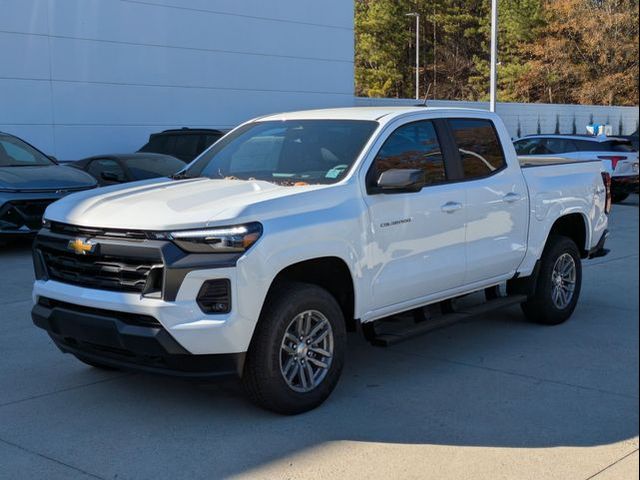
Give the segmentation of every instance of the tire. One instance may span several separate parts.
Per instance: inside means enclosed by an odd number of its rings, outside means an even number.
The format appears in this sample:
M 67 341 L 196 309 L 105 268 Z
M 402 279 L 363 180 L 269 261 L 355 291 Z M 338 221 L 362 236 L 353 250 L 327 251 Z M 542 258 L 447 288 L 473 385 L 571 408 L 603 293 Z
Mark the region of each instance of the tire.
M 615 203 L 620 203 L 627 199 L 629 196 L 629 194 L 627 193 L 613 193 L 612 196 L 612 202 Z
M 116 371 L 120 370 L 118 368 L 88 359 L 86 357 L 82 357 L 77 355 L 74 355 L 78 360 L 85 364 L 94 368 L 107 371 Z
M 522 309 L 527 319 L 536 323 L 548 325 L 556 325 L 564 322 L 571 316 L 575 308 L 580 294 L 582 277 L 582 269 L 580 253 L 574 241 L 566 237 L 553 235 L 549 238 L 542 255 L 541 262 L 534 294 L 522 305 Z M 570 288 L 570 283 L 564 278 L 558 280 L 558 272 L 565 270 L 564 265 L 570 265 L 573 261 L 574 275 L 573 290 L 569 300 L 566 293 Z M 554 298 L 554 285 L 560 281 L 562 295 Z
M 258 406 L 277 413 L 291 415 L 302 413 L 316 408 L 327 399 L 335 387 L 343 369 L 346 346 L 346 330 L 342 310 L 333 296 L 325 290 L 315 285 L 296 282 L 283 282 L 275 287 L 267 299 L 248 350 L 242 377 L 242 381 L 249 398 Z M 309 369 L 314 372 L 319 384 L 312 387 Z M 324 335 L 318 344 L 306 338 L 308 333 L 314 334 L 314 339 Z M 333 354 L 329 357 L 316 353 L 318 349 Z M 321 367 L 314 361 L 319 361 L 329 368 Z M 298 328 L 302 325 L 303 332 L 300 337 Z M 285 373 L 293 379 L 285 380 Z M 302 375 L 308 380 L 303 382 Z M 296 334 L 292 341 L 292 332 Z

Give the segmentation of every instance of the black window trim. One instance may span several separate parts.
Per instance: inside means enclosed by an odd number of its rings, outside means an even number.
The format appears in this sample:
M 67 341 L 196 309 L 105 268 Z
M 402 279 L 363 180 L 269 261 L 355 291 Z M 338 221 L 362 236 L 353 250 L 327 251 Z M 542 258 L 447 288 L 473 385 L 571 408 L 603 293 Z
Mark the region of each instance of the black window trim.
M 450 144 L 445 149 L 445 143 L 448 139 L 446 129 L 441 123 L 443 119 L 423 118 L 404 123 L 396 127 L 389 133 L 375 153 L 371 162 L 365 175 L 365 181 L 366 191 L 368 195 L 390 194 L 398 194 L 402 193 L 409 194 L 414 194 L 419 193 L 426 188 L 435 187 L 453 183 L 456 181 L 450 177 L 450 170 L 456 166 L 450 157 Z M 375 186 L 375 167 L 377 156 L 391 136 L 399 129 L 416 123 L 431 122 L 433 125 L 437 140 L 441 150 L 446 180 L 425 185 L 418 191 L 413 192 L 385 190 Z
M 507 169 L 509 165 L 500 136 L 492 119 L 479 117 L 447 117 L 441 119 L 444 124 L 443 128 L 445 128 L 452 143 L 449 144 L 449 148 L 453 149 L 449 153 L 454 161 L 457 165 L 456 173 L 460 176 L 450 183 L 459 183 L 484 180 L 492 177 L 502 172 Z M 500 168 L 484 176 L 479 177 L 467 178 L 464 177 L 464 171 L 462 161 L 452 129 L 449 122 L 453 120 L 462 120 L 466 121 L 471 120 L 475 120 L 488 122 L 493 130 L 504 160 L 504 165 Z

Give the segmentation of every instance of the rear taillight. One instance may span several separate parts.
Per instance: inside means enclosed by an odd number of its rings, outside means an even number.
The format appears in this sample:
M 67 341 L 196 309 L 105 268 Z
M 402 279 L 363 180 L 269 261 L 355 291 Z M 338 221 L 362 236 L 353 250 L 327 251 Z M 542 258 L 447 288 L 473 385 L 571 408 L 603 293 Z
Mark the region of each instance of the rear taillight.
M 615 170 L 618 162 L 623 160 L 627 160 L 625 156 L 606 156 L 602 155 L 604 156 L 598 156 L 598 159 L 605 160 L 610 160 L 612 165 L 612 170 Z
M 612 204 L 611 185 L 611 175 L 607 172 L 601 172 L 606 194 L 605 207 L 605 213 L 608 214 L 610 213 Z

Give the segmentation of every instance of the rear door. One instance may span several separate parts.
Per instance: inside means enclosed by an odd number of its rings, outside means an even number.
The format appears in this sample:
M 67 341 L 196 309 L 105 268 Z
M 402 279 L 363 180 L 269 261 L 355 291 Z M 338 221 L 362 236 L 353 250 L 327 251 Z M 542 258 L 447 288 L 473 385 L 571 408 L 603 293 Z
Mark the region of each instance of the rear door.
M 528 194 L 525 182 L 512 149 L 507 150 L 512 158 L 507 158 L 500 139 L 508 143 L 509 139 L 506 130 L 499 135 L 493 120 L 481 118 L 447 119 L 451 136 L 456 144 L 461 181 L 466 191 L 466 253 L 467 263 L 465 284 L 470 285 L 501 277 L 513 275 L 525 254 L 529 220 L 528 209 Z
M 465 251 L 466 185 L 452 182 L 443 151 L 443 139 L 435 122 L 428 120 L 405 122 L 399 121 L 379 149 L 367 174 L 367 191 L 365 198 L 369 213 L 371 242 L 369 242 L 368 267 L 371 277 L 371 301 L 374 310 L 418 299 L 462 286 L 466 267 Z M 425 174 L 426 184 L 420 191 L 408 193 L 390 193 L 376 190 L 375 185 L 381 173 L 390 169 L 423 169 Z

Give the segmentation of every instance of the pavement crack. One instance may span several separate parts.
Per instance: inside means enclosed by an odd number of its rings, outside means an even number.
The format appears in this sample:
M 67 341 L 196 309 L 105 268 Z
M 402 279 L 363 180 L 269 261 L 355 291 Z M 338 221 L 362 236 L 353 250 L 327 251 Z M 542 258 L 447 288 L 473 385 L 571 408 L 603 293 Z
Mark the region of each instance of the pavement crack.
M 57 459 L 47 455 L 38 452 L 24 447 L 15 443 L 2 438 L 0 438 L 0 442 L 13 447 L 30 454 L 34 455 L 70 469 L 83 474 L 90 477 L 101 480 L 108 480 L 107 478 L 92 473 Z
M 36 395 L 31 396 L 23 399 L 15 400 L 0 404 L 0 408 L 28 401 L 62 393 L 78 389 L 94 385 L 108 382 L 113 381 L 135 375 L 134 373 L 126 373 L 117 376 L 92 382 L 54 391 Z
M 628 453 L 614 462 L 608 465 L 594 474 L 586 478 L 585 480 L 589 480 L 593 479 L 605 471 L 622 461 L 640 450 L 637 448 L 632 451 Z

